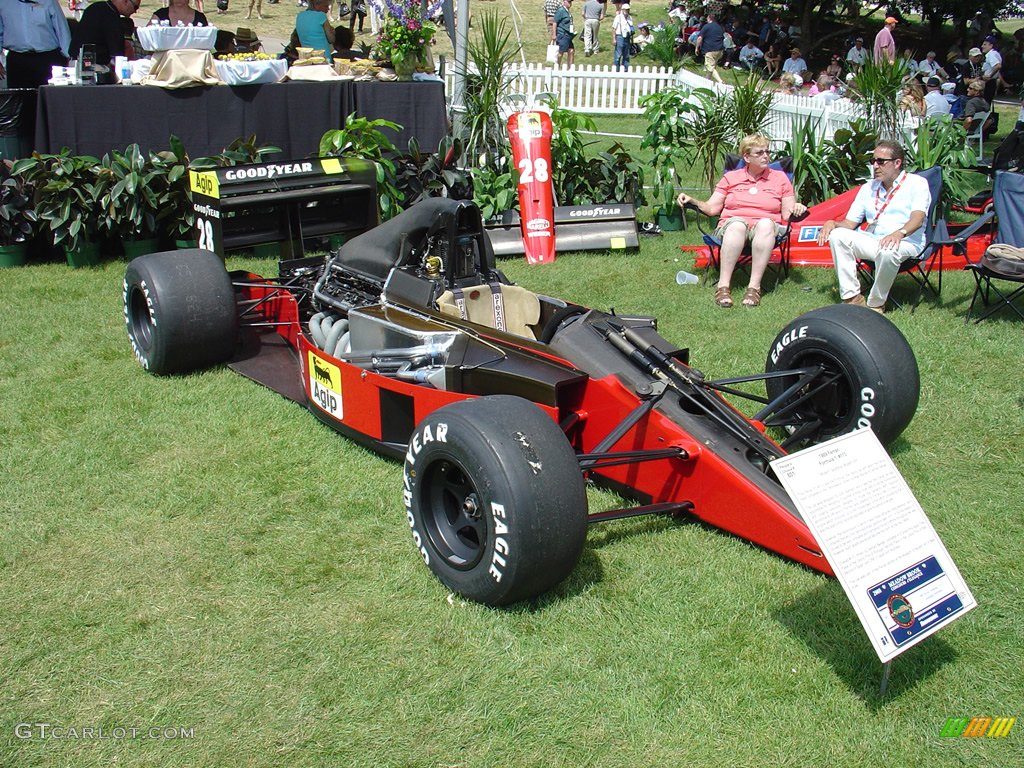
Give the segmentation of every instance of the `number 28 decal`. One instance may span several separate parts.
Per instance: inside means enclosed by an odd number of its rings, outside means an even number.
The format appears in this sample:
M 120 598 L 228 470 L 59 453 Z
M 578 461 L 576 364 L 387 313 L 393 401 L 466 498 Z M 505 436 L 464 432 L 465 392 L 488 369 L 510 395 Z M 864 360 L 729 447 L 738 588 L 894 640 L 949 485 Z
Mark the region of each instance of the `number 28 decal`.
M 195 224 L 198 234 L 198 248 L 207 250 L 215 251 L 213 225 L 211 221 L 203 218 L 197 218 Z
M 524 158 L 519 161 L 520 183 L 527 184 L 535 180 L 543 183 L 548 181 L 550 177 L 547 161 L 542 158 L 538 158 L 531 160 L 528 158 Z

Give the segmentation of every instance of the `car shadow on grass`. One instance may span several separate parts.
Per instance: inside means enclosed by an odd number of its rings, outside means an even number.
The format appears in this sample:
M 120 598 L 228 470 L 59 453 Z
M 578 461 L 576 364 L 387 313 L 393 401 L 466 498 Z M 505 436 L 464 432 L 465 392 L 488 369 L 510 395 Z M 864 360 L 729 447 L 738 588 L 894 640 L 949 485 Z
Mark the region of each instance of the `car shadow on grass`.
M 839 583 L 831 580 L 788 602 L 774 613 L 778 621 L 817 656 L 829 665 L 854 695 L 860 697 L 871 711 L 877 711 L 894 702 L 958 657 L 956 650 L 939 635 L 930 637 L 893 660 L 888 689 L 883 695 L 880 688 L 883 674 L 883 668 Z

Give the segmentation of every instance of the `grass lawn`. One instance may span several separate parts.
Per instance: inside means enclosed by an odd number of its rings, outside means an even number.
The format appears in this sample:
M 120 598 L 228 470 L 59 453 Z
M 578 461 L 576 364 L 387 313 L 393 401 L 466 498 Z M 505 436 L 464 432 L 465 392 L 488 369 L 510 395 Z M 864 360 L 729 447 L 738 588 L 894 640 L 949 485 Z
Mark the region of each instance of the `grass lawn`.
M 144 373 L 132 359 L 121 316 L 122 261 L 85 271 L 44 263 L 0 273 L 0 596 L 0 766 L 11 766 L 545 766 L 878 766 L 896 757 L 915 766 L 1024 765 L 1023 725 L 1003 739 L 941 739 L 947 717 L 1024 715 L 1024 641 L 1020 446 L 1024 440 L 1021 322 L 1002 316 L 974 327 L 962 323 L 974 281 L 963 273 L 947 274 L 941 300 L 889 315 L 911 342 L 921 367 L 922 399 L 917 416 L 891 453 L 978 598 L 979 608 L 895 661 L 888 695 L 879 696 L 880 666 L 838 583 L 716 531 L 686 522 L 638 519 L 595 527 L 576 572 L 550 595 L 504 610 L 483 608 L 448 595 L 416 556 L 401 505 L 401 467 L 343 439 L 293 404 L 223 368 L 161 380 Z M 799 268 L 754 310 L 714 308 L 711 287 L 675 285 L 675 271 L 694 267 L 678 246 L 698 241 L 692 229 L 644 240 L 639 254 L 567 254 L 547 268 L 506 260 L 504 271 L 530 288 L 605 309 L 658 315 L 664 335 L 692 349 L 693 363 L 715 377 L 761 371 L 770 340 L 793 316 L 837 300 L 831 271 Z M 228 266 L 273 275 L 275 263 L 236 255 Z M 284 0 L 263 13 L 290 26 L 296 6 Z M 234 0 L 223 27 L 244 25 L 245 6 Z M 612 495 L 590 491 L 592 511 L 620 505 Z M 909 280 L 899 279 L 895 296 L 909 297 Z M 521 9 L 539 17 L 539 3 Z
M 418 561 L 401 508 L 401 468 L 337 436 L 297 406 L 223 368 L 185 377 L 156 379 L 138 368 L 130 353 L 119 308 L 123 262 L 80 272 L 49 263 L 0 272 L 0 463 L 5 481 L 0 485 L 0 766 L 633 766 L 877 766 L 899 754 L 914 766 L 1022 765 L 1022 726 L 1003 739 L 940 739 L 946 717 L 1024 714 L 1022 595 L 1019 445 L 1024 441 L 1021 323 L 1000 319 L 965 328 L 962 321 L 972 282 L 967 274 L 948 274 L 941 301 L 889 315 L 911 341 L 921 368 L 923 397 L 917 416 L 891 452 L 979 600 L 980 608 L 895 661 L 888 695 L 879 697 L 880 667 L 838 583 L 719 532 L 689 523 L 639 519 L 594 528 L 577 571 L 551 595 L 504 610 L 487 609 L 450 596 Z M 770 339 L 794 315 L 836 300 L 830 270 L 798 269 L 755 310 L 713 308 L 710 287 L 675 285 L 675 271 L 693 266 L 677 246 L 696 237 L 690 232 L 644 240 L 640 254 L 564 254 L 550 268 L 505 261 L 510 276 L 537 290 L 607 308 L 659 315 L 664 334 L 692 348 L 694 363 L 714 376 L 761 370 Z M 94 738 L 48 738 L 21 723 L 93 730 Z M 95 738 L 135 727 L 142 736 L 155 726 L 180 738 Z M 271 275 L 273 263 L 232 257 L 230 264 Z M 610 495 L 591 491 L 592 510 L 618 505 Z

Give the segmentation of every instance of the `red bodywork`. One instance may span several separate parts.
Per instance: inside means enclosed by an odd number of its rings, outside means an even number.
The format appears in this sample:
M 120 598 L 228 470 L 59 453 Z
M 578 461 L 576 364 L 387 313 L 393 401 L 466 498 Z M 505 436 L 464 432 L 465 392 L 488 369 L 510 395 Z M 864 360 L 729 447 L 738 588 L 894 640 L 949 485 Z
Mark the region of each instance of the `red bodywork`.
M 716 439 L 709 431 L 700 440 L 657 408 L 642 417 L 609 451 L 681 448 L 678 456 L 588 470 L 597 480 L 647 504 L 690 503 L 694 517 L 827 574 L 833 574 L 816 541 L 781 487 L 762 473 L 753 472 L 734 456 L 738 449 Z M 301 378 L 305 404 L 322 422 L 389 455 L 404 454 L 405 446 L 395 434 L 393 411 L 408 407 L 407 420 L 397 431 L 409 431 L 427 415 L 448 403 L 482 394 L 447 391 L 374 373 L 328 355 L 313 345 L 303 330 L 296 298 L 277 284 L 250 274 L 236 283 L 240 306 L 250 306 L 241 319 L 259 333 L 261 347 L 272 347 L 277 336 L 284 340 L 292 354 L 275 357 L 275 367 L 291 369 L 280 373 Z M 640 398 L 615 375 L 588 377 L 557 356 L 544 344 L 470 323 L 468 331 L 491 347 L 550 361 L 576 374 L 560 393 L 556 405 L 537 404 L 560 425 L 577 453 L 591 453 L 637 406 Z M 417 322 L 435 323 L 441 328 L 466 329 L 468 323 L 428 310 L 416 309 Z M 389 306 L 388 311 L 399 315 L 409 310 Z M 778 448 L 761 433 L 755 436 Z M 752 422 L 751 430 L 764 430 L 758 423 Z

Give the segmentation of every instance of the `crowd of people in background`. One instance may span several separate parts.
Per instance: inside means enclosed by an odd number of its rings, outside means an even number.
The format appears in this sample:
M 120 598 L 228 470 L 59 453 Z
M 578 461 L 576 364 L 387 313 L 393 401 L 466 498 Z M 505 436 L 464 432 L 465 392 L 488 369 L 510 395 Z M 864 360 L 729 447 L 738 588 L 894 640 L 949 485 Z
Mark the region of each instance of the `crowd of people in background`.
M 677 56 L 688 54 L 697 59 L 710 79 L 721 81 L 720 69 L 735 68 L 763 73 L 767 79 L 776 80 L 785 73 L 795 76 L 806 94 L 820 87 L 821 74 L 831 78 L 830 92 L 843 91 L 844 81 L 871 60 L 901 63 L 909 77 L 918 81 L 924 93 L 929 78 L 938 76 L 941 85 L 952 81 L 957 97 L 965 97 L 967 82 L 980 77 L 985 83 L 985 97 L 991 102 L 998 92 L 1010 90 L 1010 82 L 1024 82 L 1024 29 L 1002 38 L 987 19 L 977 18 L 966 31 L 964 40 L 950 47 L 943 57 L 933 50 L 919 51 L 905 39 L 898 46 L 900 20 L 890 15 L 870 39 L 863 34 L 849 36 L 833 50 L 825 51 L 826 63 L 820 70 L 812 67 L 801 48 L 801 28 L 781 14 L 746 1 L 743 5 L 708 6 L 704 13 L 689 12 L 685 0 L 670 0 L 666 18 L 653 23 L 634 19 L 629 13 L 629 3 L 613 2 L 610 10 L 607 0 L 585 0 L 583 10 L 584 55 L 590 56 L 599 51 L 602 22 L 609 16 L 613 18 L 611 34 L 616 68 L 627 68 L 630 56 L 635 56 L 651 39 L 652 31 L 669 30 L 675 33 Z M 570 13 L 560 39 L 552 20 L 556 12 L 565 5 L 564 0 L 543 0 L 544 12 L 548 20 L 550 43 L 567 49 L 559 53 L 570 54 L 576 32 Z M 812 48 L 811 53 L 820 61 L 823 51 Z
M 979 112 L 991 113 L 985 134 L 994 130 L 996 118 L 991 106 L 998 93 L 1016 95 L 1014 83 L 1024 82 L 1024 29 L 1002 37 L 981 14 L 972 22 L 962 39 L 941 55 L 935 50 L 920 51 L 900 30 L 901 21 L 894 16 L 887 16 L 872 37 L 852 33 L 831 50 L 810 48 L 814 58 L 810 63 L 801 42 L 801 29 L 780 14 L 745 1 L 742 5 L 708 6 L 704 14 L 690 12 L 683 0 L 670 0 L 668 19 L 658 22 L 654 29 L 675 31 L 677 56 L 693 55 L 708 78 L 722 83 L 721 69 L 733 68 L 759 73 L 766 79 L 776 81 L 781 92 L 828 102 L 845 97 L 857 97 L 852 81 L 868 61 L 886 61 L 904 68 L 906 82 L 898 98 L 898 106 L 912 115 L 926 117 L 948 114 L 970 126 L 970 115 Z M 627 3 L 617 5 L 613 32 L 615 43 L 614 67 L 628 68 L 630 52 L 637 53 L 650 38 L 651 25 L 620 14 Z M 588 17 L 603 19 L 600 0 L 586 0 L 593 9 Z M 827 61 L 820 69 L 812 61 Z M 596 41 L 587 50 L 596 51 Z

